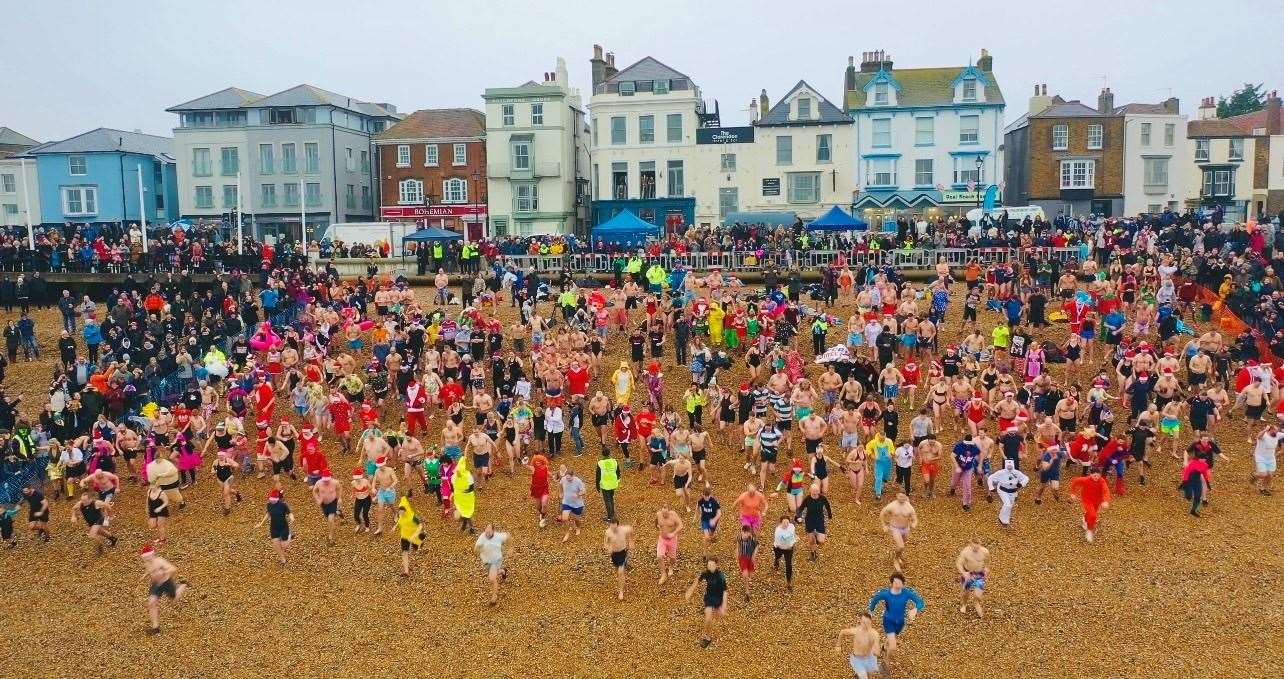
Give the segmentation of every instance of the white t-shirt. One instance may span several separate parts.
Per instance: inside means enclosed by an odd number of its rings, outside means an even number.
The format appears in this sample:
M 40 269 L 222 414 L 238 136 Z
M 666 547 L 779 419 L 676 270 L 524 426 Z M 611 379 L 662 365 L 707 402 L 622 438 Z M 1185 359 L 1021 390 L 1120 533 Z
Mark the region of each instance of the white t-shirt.
M 484 564 L 497 564 L 502 562 L 503 554 L 503 546 L 510 535 L 505 532 L 495 532 L 492 537 L 487 537 L 484 532 L 478 536 L 475 544 L 478 548 L 479 556 Z
M 1278 446 L 1281 440 L 1284 440 L 1284 430 L 1273 435 L 1268 432 L 1263 434 L 1258 440 L 1254 451 L 1256 456 L 1265 457 L 1270 457 L 1275 455 Z
M 787 524 L 778 524 L 774 532 L 773 547 L 781 549 L 792 549 L 796 543 L 797 539 L 796 530 L 792 522 Z
M 897 466 L 905 468 L 912 467 L 914 455 L 914 448 L 909 444 L 903 444 L 895 450 L 895 461 Z

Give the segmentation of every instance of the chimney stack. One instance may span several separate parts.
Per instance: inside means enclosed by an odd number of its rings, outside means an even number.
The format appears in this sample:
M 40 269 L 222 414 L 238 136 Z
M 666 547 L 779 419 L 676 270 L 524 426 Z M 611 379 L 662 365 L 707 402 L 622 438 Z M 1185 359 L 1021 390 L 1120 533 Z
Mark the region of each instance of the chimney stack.
M 1267 135 L 1278 135 L 1282 133 L 1281 126 L 1282 122 L 1281 100 L 1277 91 L 1272 90 L 1266 100 L 1264 109 L 1266 113 L 1265 127 Z
M 1165 112 L 1176 115 L 1180 113 L 1180 102 L 1178 98 L 1174 97 L 1171 97 L 1160 103 Z
M 849 56 L 844 78 L 844 91 L 851 91 L 856 89 L 856 70 L 854 58 L 853 56 Z
M 1047 96 L 1047 91 L 1046 84 L 1036 84 L 1034 88 L 1035 92 L 1029 101 L 1028 110 L 1028 115 L 1034 115 L 1043 111 L 1050 107 L 1052 103 L 1052 98 Z
M 759 105 L 760 115 L 764 117 L 767 115 L 770 110 L 768 95 L 766 90 L 762 88 L 759 98 Z
M 1098 102 L 1098 112 L 1108 115 L 1113 114 L 1114 110 L 1114 97 L 1109 87 L 1104 87 L 1099 95 Z
M 1201 100 L 1201 104 L 1198 110 L 1198 120 L 1208 120 L 1216 118 L 1216 105 L 1214 97 L 1207 97 Z
M 615 76 L 619 72 L 615 65 L 615 56 L 613 52 L 607 52 L 605 55 L 606 66 L 605 71 L 606 79 L 609 79 Z
M 977 62 L 977 67 L 984 72 L 988 73 L 992 71 L 993 63 L 993 59 L 987 49 L 981 48 L 980 57 Z
M 860 72 L 865 73 L 869 73 L 878 71 L 881 65 L 881 57 L 879 51 L 867 51 L 862 53 L 862 60 L 860 66 Z
M 598 86 L 607 79 L 606 73 L 607 67 L 606 62 L 603 57 L 603 47 L 598 44 L 593 44 L 593 56 L 590 61 L 591 72 L 592 92 L 597 94 Z
M 751 102 L 749 106 L 750 118 L 751 124 L 756 124 L 759 119 L 759 115 L 758 104 L 756 99 L 751 99 Z

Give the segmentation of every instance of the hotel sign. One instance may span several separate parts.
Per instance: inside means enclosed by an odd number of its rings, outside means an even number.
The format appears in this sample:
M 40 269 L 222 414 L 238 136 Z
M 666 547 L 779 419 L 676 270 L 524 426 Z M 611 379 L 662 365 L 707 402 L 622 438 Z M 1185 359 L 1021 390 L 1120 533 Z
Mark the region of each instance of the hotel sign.
M 748 143 L 754 142 L 754 130 L 753 126 L 741 127 L 697 128 L 696 140 L 698 145 L 713 144 Z
M 405 206 L 387 206 L 381 207 L 381 217 L 385 219 L 406 218 L 442 217 L 464 217 L 482 215 L 487 214 L 487 206 L 482 204 L 466 204 L 462 205 Z

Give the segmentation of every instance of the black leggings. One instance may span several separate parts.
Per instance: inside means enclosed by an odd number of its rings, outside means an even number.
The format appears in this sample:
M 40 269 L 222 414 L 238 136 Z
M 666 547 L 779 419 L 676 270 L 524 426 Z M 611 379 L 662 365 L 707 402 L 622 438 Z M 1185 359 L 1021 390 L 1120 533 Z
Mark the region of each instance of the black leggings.
M 702 422 L 703 406 L 696 405 L 693 411 L 689 411 L 688 414 L 689 427 L 693 427 Z
M 911 477 L 912 467 L 902 467 L 896 464 L 895 469 L 895 480 L 897 484 L 901 484 L 908 495 L 911 491 Z
M 370 511 L 372 499 L 369 497 L 355 499 L 354 504 L 354 519 L 359 526 L 370 527 Z
M 773 564 L 773 568 L 778 568 L 782 557 L 784 558 L 785 564 L 785 575 L 787 584 L 792 584 L 794 548 L 784 549 L 773 546 L 774 559 Z
M 547 451 L 550 457 L 554 457 L 560 453 L 562 445 L 563 432 L 547 432 Z

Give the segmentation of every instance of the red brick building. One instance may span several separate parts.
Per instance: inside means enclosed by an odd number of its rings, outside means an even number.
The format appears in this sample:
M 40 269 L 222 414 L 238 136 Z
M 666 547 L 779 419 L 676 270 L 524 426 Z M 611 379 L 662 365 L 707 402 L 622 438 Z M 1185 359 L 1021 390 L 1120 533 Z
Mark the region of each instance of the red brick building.
M 471 240 L 483 238 L 488 232 L 487 223 L 485 116 L 474 109 L 436 109 L 416 111 L 375 137 L 380 189 L 380 220 L 413 222 L 425 227 L 438 227 L 457 231 Z

